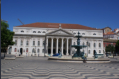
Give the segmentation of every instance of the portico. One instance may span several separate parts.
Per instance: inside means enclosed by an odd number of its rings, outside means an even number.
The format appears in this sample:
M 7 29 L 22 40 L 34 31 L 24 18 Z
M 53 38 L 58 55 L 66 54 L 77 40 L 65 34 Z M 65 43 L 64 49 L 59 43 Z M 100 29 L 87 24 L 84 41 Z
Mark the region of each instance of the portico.
M 46 46 L 47 54 L 51 54 L 51 55 L 61 52 L 62 55 L 71 55 L 71 47 L 73 40 L 72 42 L 73 38 L 74 35 L 70 33 L 65 31 L 66 30 L 59 29 L 50 33 L 46 34 L 46 43 L 47 45 Z

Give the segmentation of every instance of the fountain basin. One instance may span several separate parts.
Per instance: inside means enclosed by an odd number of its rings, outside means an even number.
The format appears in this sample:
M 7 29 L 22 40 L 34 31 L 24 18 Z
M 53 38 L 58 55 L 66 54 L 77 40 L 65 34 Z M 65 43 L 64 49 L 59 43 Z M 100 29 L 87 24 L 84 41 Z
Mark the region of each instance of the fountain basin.
M 80 57 L 76 58 L 78 57 L 72 59 L 71 57 L 66 58 L 68 57 L 60 57 L 62 58 L 56 57 L 48 57 L 48 60 L 55 60 L 69 62 L 78 62 L 83 63 L 84 61 L 85 60 Z M 91 58 L 87 58 L 86 63 L 109 63 L 110 62 L 109 58 L 96 58 L 98 59 Z

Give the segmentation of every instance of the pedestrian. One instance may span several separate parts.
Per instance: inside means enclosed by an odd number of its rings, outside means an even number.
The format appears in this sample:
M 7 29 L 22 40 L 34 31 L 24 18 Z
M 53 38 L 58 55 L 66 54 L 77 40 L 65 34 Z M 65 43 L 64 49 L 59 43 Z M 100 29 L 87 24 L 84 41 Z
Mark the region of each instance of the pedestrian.
M 86 61 L 87 60 L 87 56 L 85 52 L 84 58 L 85 56 Z
M 84 55 L 84 63 L 86 63 L 87 57 L 86 52 Z

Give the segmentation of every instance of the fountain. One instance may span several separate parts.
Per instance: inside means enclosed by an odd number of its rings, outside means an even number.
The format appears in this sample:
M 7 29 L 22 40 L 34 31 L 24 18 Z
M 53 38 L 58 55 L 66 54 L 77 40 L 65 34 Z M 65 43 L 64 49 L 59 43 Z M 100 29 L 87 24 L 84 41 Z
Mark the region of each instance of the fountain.
M 85 47 L 88 47 L 84 45 L 80 45 L 80 37 L 81 37 L 83 36 L 79 35 L 80 33 L 78 31 L 78 36 L 74 36 L 78 38 L 77 41 L 77 45 L 71 45 L 71 47 L 73 47 L 78 50 L 76 52 L 72 57 L 72 58 L 77 57 L 82 57 L 80 58 L 85 59 L 84 56 L 84 52 L 82 52 L 79 50 Z
M 95 51 L 94 55 L 94 59 L 93 57 L 89 58 L 85 58 L 84 56 L 84 52 L 82 52 L 79 50 L 88 46 L 84 45 L 80 45 L 80 37 L 82 37 L 78 31 L 78 36 L 74 36 L 78 38 L 77 41 L 77 45 L 71 45 L 71 47 L 75 47 L 73 48 L 78 49 L 76 51 L 71 58 L 65 58 L 60 55 L 52 56 L 53 57 L 48 57 L 48 60 L 55 60 L 68 61 L 75 61 L 82 62 L 83 60 L 83 63 L 109 63 L 110 62 L 109 58 L 100 58 L 96 55 L 98 55 Z M 61 52 L 60 53 L 61 55 Z M 69 55 L 69 57 L 70 57 L 70 56 Z M 74 59 L 75 58 L 77 59 Z

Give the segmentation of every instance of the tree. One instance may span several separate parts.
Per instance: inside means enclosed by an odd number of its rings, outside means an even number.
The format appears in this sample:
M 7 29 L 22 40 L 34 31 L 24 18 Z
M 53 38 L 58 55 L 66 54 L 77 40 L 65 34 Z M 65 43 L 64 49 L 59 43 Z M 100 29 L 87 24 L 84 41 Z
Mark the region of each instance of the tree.
M 115 51 L 119 56 L 119 39 L 116 43 L 115 47 Z
M 109 52 L 111 52 L 113 54 L 113 58 L 114 56 L 115 47 L 113 45 L 109 44 L 110 45 L 106 46 L 106 53 Z
M 9 45 L 13 45 L 14 44 L 13 39 L 14 32 L 13 32 L 8 29 L 9 27 L 9 25 L 5 22 L 1 21 L 1 46 L 2 50 L 5 50 L 1 52 L 4 52 L 4 58 L 5 56 L 5 52 L 6 52 Z

